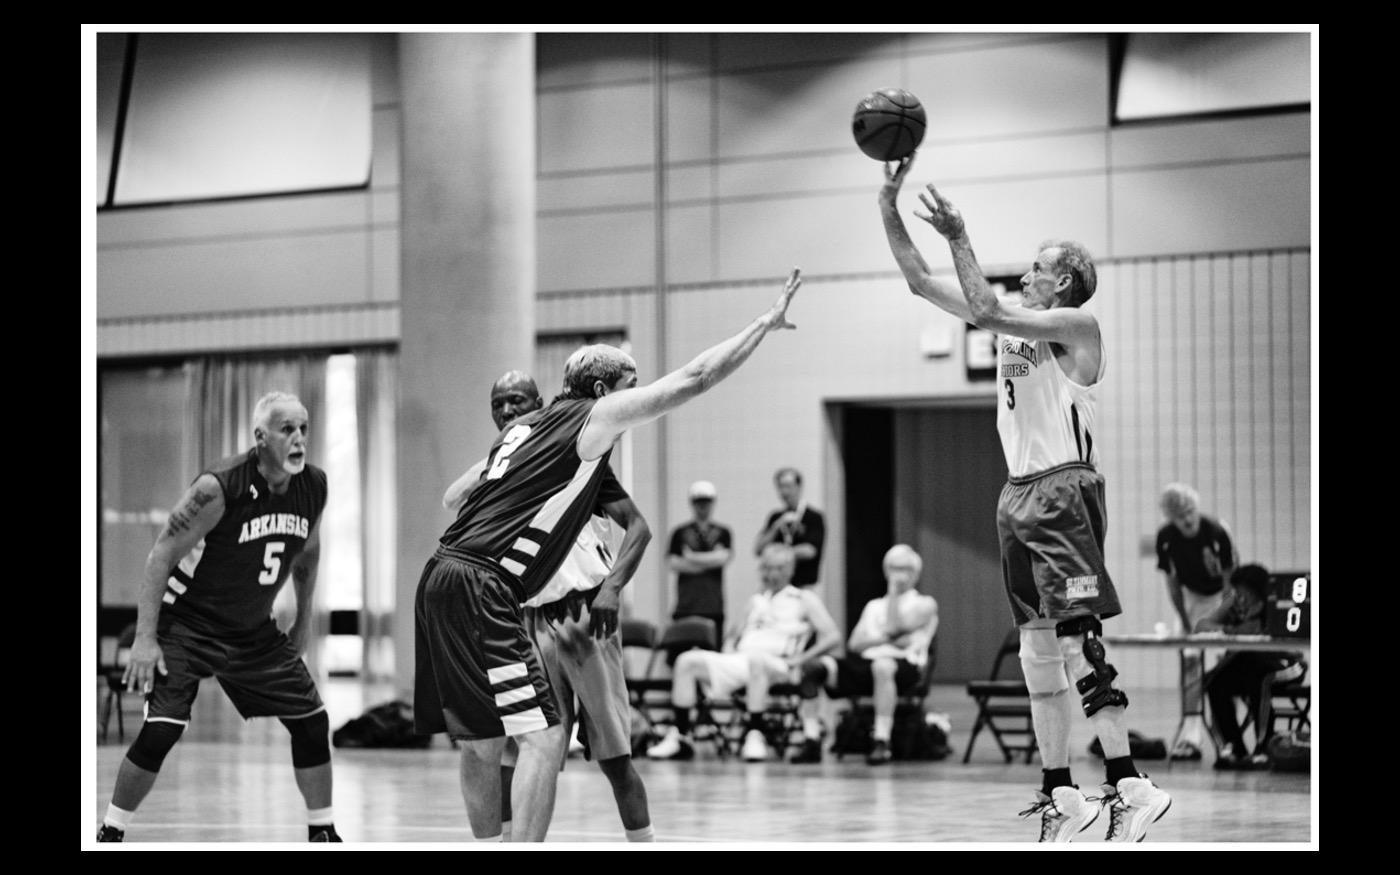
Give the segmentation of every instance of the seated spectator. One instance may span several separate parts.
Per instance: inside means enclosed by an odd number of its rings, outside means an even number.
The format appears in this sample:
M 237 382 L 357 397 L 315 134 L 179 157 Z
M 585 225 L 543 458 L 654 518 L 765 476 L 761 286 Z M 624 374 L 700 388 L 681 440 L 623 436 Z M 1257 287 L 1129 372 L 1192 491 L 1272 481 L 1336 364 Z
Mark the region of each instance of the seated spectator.
M 927 659 L 929 646 L 938 628 L 938 609 L 936 599 L 915 589 L 922 569 L 922 559 L 909 545 L 897 544 L 884 554 L 883 569 L 887 582 L 887 594 L 867 602 L 847 644 L 847 657 L 823 656 L 807 665 L 802 678 L 803 701 L 815 699 L 823 688 L 831 698 L 873 695 L 875 712 L 871 748 L 866 761 L 874 766 L 891 760 L 890 741 L 898 695 L 909 694 L 917 684 Z M 821 740 L 809 738 L 792 761 L 797 764 L 821 761 Z
M 827 609 L 814 593 L 790 585 L 795 563 L 793 549 L 783 544 L 770 544 L 761 551 L 759 566 L 763 589 L 750 599 L 738 638 L 726 641 L 724 652 L 693 650 L 680 654 L 675 663 L 672 688 L 675 722 L 666 735 L 646 752 L 651 759 L 688 759 L 693 756 L 691 710 L 698 702 L 699 684 L 704 683 L 711 699 L 728 698 L 742 688 L 746 690 L 747 723 L 741 755 L 747 762 L 767 759 L 768 747 L 762 731 L 763 716 L 768 707 L 769 687 L 776 682 L 796 682 L 803 665 L 840 646 L 839 632 Z
M 1267 748 L 1269 726 L 1255 726 L 1256 743 L 1252 754 L 1246 747 L 1235 701 L 1240 698 L 1247 704 L 1249 714 L 1258 714 L 1263 681 L 1271 674 L 1279 681 L 1301 677 L 1304 667 L 1298 654 L 1285 651 L 1227 651 L 1219 663 L 1205 677 L 1205 688 L 1216 730 L 1227 747 L 1216 762 L 1214 768 L 1236 770 L 1265 769 L 1269 767 Z M 1197 623 L 1195 632 L 1219 631 L 1229 634 L 1264 634 L 1269 578 L 1268 571 L 1259 564 L 1243 565 L 1235 571 L 1222 606 Z

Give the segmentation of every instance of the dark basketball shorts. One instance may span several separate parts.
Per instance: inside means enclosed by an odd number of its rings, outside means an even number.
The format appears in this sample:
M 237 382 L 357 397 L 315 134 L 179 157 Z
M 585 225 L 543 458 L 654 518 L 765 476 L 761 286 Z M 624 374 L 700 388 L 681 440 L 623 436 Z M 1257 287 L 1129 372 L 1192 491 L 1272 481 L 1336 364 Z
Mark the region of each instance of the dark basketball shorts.
M 873 661 L 859 656 L 848 656 L 837 659 L 838 668 L 835 687 L 828 687 L 828 694 L 834 698 L 874 695 L 874 684 L 872 665 Z M 895 682 L 897 694 L 903 695 L 911 692 L 918 683 L 921 673 L 920 669 L 904 659 L 897 659 L 896 663 Z
M 214 676 L 243 718 L 270 716 L 293 719 L 310 716 L 325 709 L 314 681 L 290 639 L 269 619 L 262 627 L 239 636 L 212 636 L 191 629 L 178 620 L 163 622 L 157 634 L 168 673 L 162 676 L 157 670 L 146 704 L 146 720 L 188 724 L 201 679 Z
M 1015 623 L 1019 626 L 1037 620 L 1057 622 L 1081 616 L 1112 617 L 1122 612 L 1118 596 L 1104 564 L 1103 549 L 1106 523 L 1104 479 L 1095 469 L 1080 463 L 1069 463 L 1030 478 L 1009 480 L 1001 493 L 997 517 L 1004 582 Z
M 446 732 L 453 739 L 468 740 L 516 736 L 560 723 L 551 690 L 525 628 L 519 595 L 501 573 L 472 556 L 440 548 L 424 567 L 415 599 L 416 642 L 415 721 L 419 734 Z

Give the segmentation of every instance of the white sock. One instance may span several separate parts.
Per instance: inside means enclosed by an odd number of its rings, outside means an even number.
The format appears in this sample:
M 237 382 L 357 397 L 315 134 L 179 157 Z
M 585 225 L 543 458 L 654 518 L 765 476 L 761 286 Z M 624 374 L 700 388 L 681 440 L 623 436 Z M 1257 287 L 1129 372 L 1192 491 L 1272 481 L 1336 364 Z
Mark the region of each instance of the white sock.
M 652 825 L 648 824 L 647 826 L 637 829 L 629 829 L 625 830 L 626 840 L 629 842 L 655 842 L 655 836 Z
M 504 820 L 502 823 L 501 841 L 509 841 L 512 834 L 512 821 L 508 820 Z
M 108 808 L 103 820 L 104 824 L 119 830 L 125 831 L 130 821 L 134 815 L 134 811 L 128 811 L 117 807 L 113 804 L 109 803 Z
M 892 732 L 893 720 L 893 716 L 879 716 L 877 715 L 874 720 L 872 735 L 873 739 L 888 742 Z
M 324 808 L 314 809 L 308 809 L 307 816 L 307 823 L 311 826 L 328 826 L 334 824 L 333 809 L 332 805 Z
M 803 733 L 806 738 L 820 740 L 822 737 L 822 729 L 821 722 L 818 718 L 812 717 L 803 719 Z

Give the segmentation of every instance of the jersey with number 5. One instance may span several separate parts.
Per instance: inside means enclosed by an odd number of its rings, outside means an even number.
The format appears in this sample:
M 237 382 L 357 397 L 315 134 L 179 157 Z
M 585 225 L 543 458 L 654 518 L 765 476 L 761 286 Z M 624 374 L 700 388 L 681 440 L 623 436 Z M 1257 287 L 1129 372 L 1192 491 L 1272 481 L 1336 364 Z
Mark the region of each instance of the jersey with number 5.
M 325 471 L 307 463 L 301 473 L 291 477 L 285 493 L 275 496 L 258 469 L 256 449 L 223 459 L 206 469 L 222 486 L 225 509 L 220 521 L 179 564 L 168 580 L 161 614 L 172 615 L 189 628 L 215 635 L 252 631 L 268 621 L 274 600 L 289 573 L 293 559 L 302 552 L 326 505 L 328 490 Z
M 491 447 L 484 472 L 441 539 L 442 544 L 493 559 L 522 581 L 526 600 L 538 593 L 559 567 L 594 508 L 606 474 L 611 450 L 598 459 L 584 462 L 577 453 L 577 440 L 596 401 L 592 399 L 562 400 L 515 420 L 501 432 Z

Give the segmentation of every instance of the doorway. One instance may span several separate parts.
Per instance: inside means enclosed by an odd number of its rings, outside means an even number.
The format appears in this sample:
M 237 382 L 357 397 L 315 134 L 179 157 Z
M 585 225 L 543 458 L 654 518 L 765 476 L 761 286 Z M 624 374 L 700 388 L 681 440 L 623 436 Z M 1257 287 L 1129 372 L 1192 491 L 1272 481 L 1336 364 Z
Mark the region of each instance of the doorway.
M 1012 619 L 1002 588 L 995 510 L 1007 471 L 996 433 L 994 398 L 949 402 L 844 404 L 841 429 L 845 490 L 845 602 L 848 627 L 855 623 L 865 602 L 886 592 L 880 564 L 884 553 L 893 543 L 909 543 L 925 560 L 919 589 L 937 598 L 940 616 L 935 683 L 957 683 L 984 676 Z

